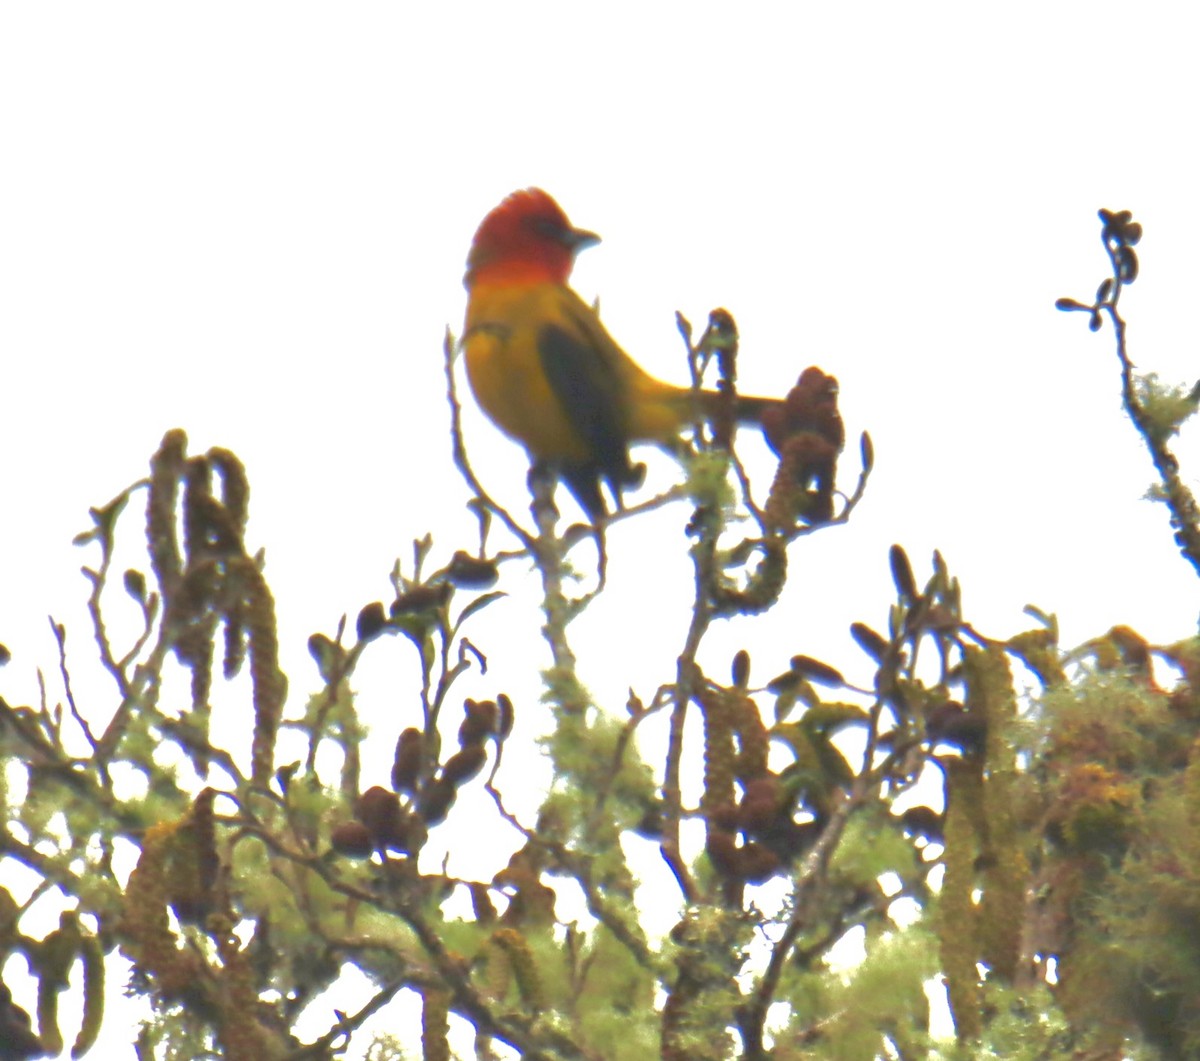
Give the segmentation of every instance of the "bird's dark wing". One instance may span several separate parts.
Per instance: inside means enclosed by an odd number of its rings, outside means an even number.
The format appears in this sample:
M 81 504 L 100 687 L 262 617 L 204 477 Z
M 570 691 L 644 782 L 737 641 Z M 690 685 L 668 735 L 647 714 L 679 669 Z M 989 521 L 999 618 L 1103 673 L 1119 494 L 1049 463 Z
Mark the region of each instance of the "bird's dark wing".
M 538 333 L 538 349 L 545 376 L 592 458 L 585 464 L 576 463 L 562 468 L 563 478 L 592 518 L 605 512 L 598 481 L 606 480 L 619 498 L 620 487 L 634 485 L 640 476 L 629 464 L 625 404 L 629 400 L 618 366 L 620 351 L 591 311 L 581 301 L 577 307 L 572 299 L 564 303 L 564 324 L 546 324 Z

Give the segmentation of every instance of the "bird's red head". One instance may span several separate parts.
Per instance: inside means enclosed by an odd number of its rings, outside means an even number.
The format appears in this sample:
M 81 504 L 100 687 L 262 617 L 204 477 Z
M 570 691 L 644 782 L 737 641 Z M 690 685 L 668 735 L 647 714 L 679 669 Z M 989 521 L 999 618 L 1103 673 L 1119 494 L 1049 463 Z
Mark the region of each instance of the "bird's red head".
M 513 193 L 487 215 L 476 232 L 468 258 L 465 284 L 469 288 L 480 282 L 503 282 L 544 281 L 564 283 L 570 274 L 575 254 L 580 250 L 599 241 L 599 237 L 593 233 L 573 227 L 556 201 L 541 189 L 531 188 Z

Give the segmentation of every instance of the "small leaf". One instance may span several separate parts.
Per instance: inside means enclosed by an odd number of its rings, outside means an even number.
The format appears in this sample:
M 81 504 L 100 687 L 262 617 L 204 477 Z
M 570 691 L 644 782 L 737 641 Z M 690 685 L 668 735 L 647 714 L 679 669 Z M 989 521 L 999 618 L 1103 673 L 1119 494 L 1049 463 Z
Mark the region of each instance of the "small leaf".
M 776 722 L 780 722 L 787 718 L 794 708 L 798 700 L 798 688 L 794 687 L 778 692 L 774 708 L 774 715 Z M 797 675 L 797 684 L 799 680 Z
M 815 687 L 808 680 L 804 680 L 796 687 L 796 694 L 799 702 L 805 706 L 806 710 L 818 705 L 822 702 Z
M 848 786 L 854 779 L 854 770 L 841 750 L 830 741 L 831 734 L 826 731 L 810 731 L 814 747 L 820 760 L 824 776 L 831 785 Z
M 505 591 L 494 591 L 482 595 L 472 600 L 463 608 L 454 625 L 455 631 L 471 616 L 493 602 L 508 595 Z
M 803 793 L 806 800 L 819 807 L 828 802 L 826 798 L 833 788 L 849 784 L 853 779 L 854 771 L 843 755 L 829 740 L 829 734 L 811 731 L 801 722 L 778 724 L 770 730 L 770 737 L 786 743 L 795 757 L 795 762 L 786 767 L 779 776 L 790 792 Z
M 432 667 L 433 640 L 432 642 L 431 631 L 436 621 L 426 614 L 403 614 L 393 617 L 392 624 L 394 628 L 410 640 L 420 653 L 424 668 Z
M 842 702 L 831 702 L 811 706 L 799 723 L 810 732 L 831 735 L 848 726 L 869 724 L 870 714 L 858 705 Z
M 1098 287 L 1096 294 L 1096 303 L 1102 303 L 1108 301 L 1113 291 L 1113 282 L 1112 278 L 1105 278 Z
M 1085 305 L 1071 298 L 1063 297 L 1055 300 L 1055 308 L 1061 311 L 1070 311 L 1089 310 L 1091 307 Z
M 1093 310 L 1089 320 L 1089 329 L 1094 332 L 1099 331 L 1103 323 L 1102 318 L 1098 311 Z
M 872 443 L 869 434 L 864 431 L 861 436 L 860 441 L 860 455 L 864 473 L 870 472 L 873 468 L 874 464 L 874 452 Z
M 810 780 L 818 776 L 819 763 L 812 740 L 812 736 L 801 721 L 777 724 L 770 729 L 769 736 L 773 739 L 780 740 L 790 748 L 796 760 L 789 768 L 794 775 L 796 767 L 803 770 Z M 783 776 L 790 778 L 787 770 Z

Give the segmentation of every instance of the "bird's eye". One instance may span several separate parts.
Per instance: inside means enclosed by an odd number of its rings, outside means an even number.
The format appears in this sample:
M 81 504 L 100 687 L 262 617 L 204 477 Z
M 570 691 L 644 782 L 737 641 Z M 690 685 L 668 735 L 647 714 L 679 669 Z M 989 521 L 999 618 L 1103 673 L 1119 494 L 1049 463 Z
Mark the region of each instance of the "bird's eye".
M 529 220 L 529 224 L 533 231 L 545 238 L 557 241 L 562 241 L 564 230 L 562 225 L 553 219 L 542 217 L 534 217 Z

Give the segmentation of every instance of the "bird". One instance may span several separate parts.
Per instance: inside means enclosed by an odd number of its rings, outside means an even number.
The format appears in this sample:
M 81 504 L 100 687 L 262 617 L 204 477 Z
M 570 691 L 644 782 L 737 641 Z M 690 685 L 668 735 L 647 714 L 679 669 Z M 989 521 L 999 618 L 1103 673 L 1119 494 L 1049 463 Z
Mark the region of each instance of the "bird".
M 577 253 L 601 240 L 595 233 L 573 226 L 558 203 L 542 189 L 530 188 L 513 192 L 488 213 L 477 229 L 469 252 L 464 284 L 469 294 L 462 343 L 468 381 L 479 407 L 501 431 L 525 447 L 534 465 L 547 467 L 565 484 L 594 525 L 609 515 L 601 485 L 608 487 L 620 508 L 623 491 L 639 486 L 645 469 L 630 462 L 630 445 L 647 441 L 670 448 L 698 413 L 711 419 L 725 399 L 717 392 L 673 385 L 648 374 L 613 339 L 594 310 L 567 284 Z M 739 422 L 760 422 L 765 411 L 781 407 L 778 400 L 737 395 L 733 414 Z

